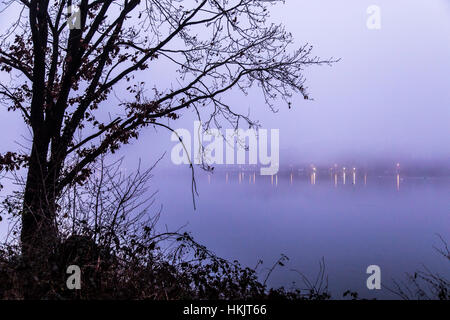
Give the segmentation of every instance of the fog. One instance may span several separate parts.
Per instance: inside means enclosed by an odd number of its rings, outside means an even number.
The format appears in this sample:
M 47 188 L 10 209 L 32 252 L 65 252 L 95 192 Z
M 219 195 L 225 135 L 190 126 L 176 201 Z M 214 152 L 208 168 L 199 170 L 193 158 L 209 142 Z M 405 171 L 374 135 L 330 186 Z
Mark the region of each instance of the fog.
M 290 0 L 284 5 L 273 7 L 272 18 L 274 22 L 283 22 L 299 44 L 307 42 L 314 46 L 316 54 L 323 58 L 341 58 L 339 62 L 331 66 L 313 67 L 305 70 L 309 92 L 314 101 L 306 101 L 299 97 L 295 98 L 291 110 L 282 102 L 276 105 L 278 112 L 273 114 L 267 107 L 257 89 L 246 96 L 234 91 L 226 95 L 225 100 L 245 114 L 249 111 L 252 119 L 259 120 L 264 129 L 280 128 L 280 166 L 301 162 L 329 163 L 347 159 L 358 160 L 427 161 L 434 160 L 444 162 L 450 158 L 450 94 L 448 77 L 450 73 L 450 1 L 437 0 L 431 1 L 406 0 L 399 1 L 379 0 L 375 2 L 359 0 L 339 1 L 332 0 L 310 1 Z M 163 130 L 148 129 L 141 137 L 140 141 L 124 148 L 124 153 L 134 159 L 141 158 L 152 161 L 165 151 L 169 151 L 175 143 L 170 141 L 170 133 Z M 17 117 L 2 110 L 0 120 L 2 131 L 0 138 L 0 152 L 18 148 L 16 141 L 27 144 L 25 137 L 30 136 Z M 176 83 L 168 63 L 158 61 L 147 73 L 139 75 L 152 87 L 156 80 L 160 84 Z M 371 4 L 377 4 L 381 9 L 381 30 L 369 30 L 365 24 L 369 16 L 366 11 Z M 195 115 L 188 112 L 183 114 L 181 119 L 169 124 L 174 128 L 186 128 L 192 130 Z M 3 30 L 6 21 L 0 23 Z M 165 164 L 170 165 L 169 158 Z
M 278 112 L 274 114 L 266 107 L 258 89 L 244 97 L 237 91 L 227 95 L 225 100 L 245 113 L 250 112 L 251 117 L 260 121 L 263 128 L 280 128 L 280 166 L 310 162 L 327 164 L 347 160 L 367 163 L 378 161 L 398 161 L 447 164 L 450 157 L 450 92 L 449 87 L 450 61 L 450 6 L 448 1 L 376 1 L 381 9 L 381 30 L 369 30 L 366 25 L 368 15 L 365 11 L 373 2 L 357 0 L 342 2 L 330 0 L 315 1 L 287 1 L 286 5 L 275 7 L 272 16 L 275 22 L 282 21 L 294 36 L 298 45 L 307 42 L 314 46 L 316 54 L 323 58 L 333 57 L 342 59 L 332 66 L 313 67 L 305 70 L 309 92 L 314 101 L 306 101 L 299 97 L 295 98 L 291 110 L 282 101 L 277 106 Z M 169 133 L 160 133 L 156 137 L 153 132 L 146 138 L 152 146 L 162 144 L 161 152 L 169 150 L 174 143 L 169 143 Z M 172 126 L 193 130 L 194 115 L 185 114 Z M 144 158 L 148 157 L 148 143 L 143 143 L 137 152 Z
M 376 1 L 381 9 L 381 30 L 369 30 L 366 26 L 366 8 L 373 2 L 367 1 L 346 1 L 345 6 L 334 1 L 316 1 L 306 6 L 307 1 L 290 1 L 285 11 L 294 14 L 284 15 L 283 21 L 298 39 L 304 39 L 314 44 L 319 55 L 332 55 L 343 59 L 331 68 L 316 68 L 308 71 L 311 94 L 316 101 L 305 103 L 300 100 L 292 112 L 281 111 L 273 123 L 283 128 L 281 144 L 291 157 L 303 156 L 312 160 L 346 157 L 428 159 L 448 158 L 450 154 L 450 93 L 448 89 L 450 69 L 450 12 L 448 2 L 442 1 Z

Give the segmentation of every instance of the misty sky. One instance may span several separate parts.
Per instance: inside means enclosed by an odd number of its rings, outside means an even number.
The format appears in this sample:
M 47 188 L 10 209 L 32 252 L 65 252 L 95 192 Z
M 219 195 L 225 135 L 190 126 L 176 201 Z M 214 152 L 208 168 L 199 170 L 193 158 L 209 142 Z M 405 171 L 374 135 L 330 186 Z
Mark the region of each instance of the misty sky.
M 280 128 L 281 166 L 297 161 L 306 162 L 334 162 L 344 158 L 361 159 L 436 159 L 445 160 L 450 158 L 450 1 L 444 0 L 378 0 L 374 1 L 354 0 L 339 1 L 333 0 L 288 0 L 286 4 L 275 7 L 272 15 L 274 21 L 282 21 L 293 34 L 299 46 L 307 41 L 315 47 L 315 53 L 323 58 L 341 58 L 340 62 L 331 67 L 312 67 L 306 71 L 309 92 L 314 101 L 305 101 L 298 97 L 290 110 L 280 101 L 278 114 L 271 113 L 256 90 L 245 98 L 236 91 L 228 95 L 226 99 L 245 113 L 250 110 L 252 118 L 260 120 L 263 128 Z M 125 152 L 139 158 L 155 160 L 160 153 L 170 150 L 175 143 L 170 141 L 170 132 L 148 129 L 134 145 L 125 147 Z M 0 111 L 0 152 L 17 149 L 16 141 L 23 144 L 27 143 L 20 133 L 29 138 L 29 134 L 17 116 Z M 367 7 L 375 3 L 381 7 L 381 30 L 370 30 L 366 27 Z M 164 63 L 159 63 L 150 69 L 149 79 L 157 75 L 159 82 L 171 83 L 173 75 Z M 186 128 L 192 130 L 193 114 L 185 113 L 180 120 L 171 124 L 175 128 Z M 4 31 L 5 21 L 0 26 Z

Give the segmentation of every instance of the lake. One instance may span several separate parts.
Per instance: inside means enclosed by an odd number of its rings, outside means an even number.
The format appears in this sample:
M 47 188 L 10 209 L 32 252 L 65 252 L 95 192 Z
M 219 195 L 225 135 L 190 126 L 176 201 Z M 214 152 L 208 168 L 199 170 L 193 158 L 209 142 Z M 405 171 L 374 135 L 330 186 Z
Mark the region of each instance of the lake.
M 448 275 L 448 262 L 437 253 L 433 246 L 440 246 L 439 234 L 447 240 L 450 229 L 450 178 L 440 178 L 385 176 L 348 176 L 344 184 L 343 177 L 325 173 L 311 177 L 305 174 L 291 173 L 281 174 L 275 177 L 263 176 L 249 172 L 218 172 L 211 174 L 196 169 L 199 196 L 196 200 L 197 210 L 193 210 L 189 171 L 187 168 L 183 174 L 157 172 L 153 180 L 154 188 L 158 188 L 157 203 L 164 205 L 159 225 L 166 225 L 172 230 L 186 224 L 183 230 L 191 232 L 195 239 L 222 257 L 232 260 L 236 259 L 246 266 L 255 267 L 260 258 L 264 263 L 258 269 L 263 280 L 268 270 L 283 253 L 290 258 L 284 267 L 276 268 L 267 283 L 271 286 L 283 286 L 290 288 L 294 281 L 299 288 L 304 288 L 301 278 L 294 270 L 298 270 L 313 280 L 319 271 L 319 262 L 324 257 L 329 288 L 334 298 L 341 298 L 343 292 L 349 289 L 356 291 L 364 298 L 397 298 L 386 289 L 368 290 L 366 286 L 368 265 L 378 265 L 381 269 L 382 286 L 392 286 L 392 279 L 405 280 L 405 272 L 413 273 L 424 265 L 434 271 Z

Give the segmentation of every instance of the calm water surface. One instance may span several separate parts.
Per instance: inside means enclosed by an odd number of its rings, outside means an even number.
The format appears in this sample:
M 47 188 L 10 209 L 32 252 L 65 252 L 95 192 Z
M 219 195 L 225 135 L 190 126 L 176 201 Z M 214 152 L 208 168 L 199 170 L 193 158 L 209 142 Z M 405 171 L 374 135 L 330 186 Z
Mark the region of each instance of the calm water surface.
M 319 261 L 324 257 L 330 290 L 335 298 L 340 298 L 346 289 L 357 290 L 362 297 L 396 298 L 385 289 L 370 292 L 366 287 L 366 267 L 373 264 L 381 266 L 383 286 L 392 286 L 392 279 L 403 280 L 406 272 L 413 272 L 425 265 L 432 270 L 448 275 L 448 262 L 439 256 L 432 247 L 440 244 L 437 233 L 448 239 L 450 232 L 450 178 L 360 177 L 347 177 L 345 185 L 341 176 L 336 179 L 331 175 L 313 177 L 288 174 L 272 178 L 246 173 L 240 176 L 238 172 L 206 174 L 197 169 L 197 179 L 200 196 L 197 200 L 197 211 L 193 209 L 189 176 L 157 173 L 154 182 L 159 191 L 157 202 L 163 204 L 163 212 L 160 222 L 172 229 L 188 224 L 184 230 L 192 232 L 195 239 L 204 244 L 220 256 L 232 260 L 237 259 L 246 266 L 254 267 L 260 258 L 265 262 L 260 269 L 262 280 L 269 268 L 283 254 L 291 258 L 285 267 L 276 269 L 270 278 L 269 285 L 290 287 L 294 281 L 299 287 L 303 287 L 300 277 L 293 269 L 299 270 L 313 280 L 319 270 Z

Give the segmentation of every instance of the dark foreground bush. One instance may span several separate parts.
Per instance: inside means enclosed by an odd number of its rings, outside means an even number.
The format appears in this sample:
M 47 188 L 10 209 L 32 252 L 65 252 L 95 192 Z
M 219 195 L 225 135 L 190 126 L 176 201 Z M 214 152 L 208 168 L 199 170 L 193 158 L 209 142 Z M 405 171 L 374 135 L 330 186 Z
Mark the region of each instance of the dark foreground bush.
M 284 299 L 292 300 L 303 299 L 328 299 L 329 295 L 326 291 L 318 292 L 312 288 L 304 292 L 299 290 L 288 291 L 282 288 L 277 290 L 269 289 L 259 281 L 255 270 L 242 267 L 238 262 L 232 262 L 219 258 L 193 240 L 190 235 L 186 234 L 165 234 L 163 243 L 167 245 L 164 249 L 158 245 L 143 248 L 137 241 L 129 247 L 107 248 L 100 246 L 85 236 L 72 236 L 63 241 L 51 261 L 47 261 L 53 271 L 50 276 L 34 279 L 42 289 L 41 299 L 161 299 L 165 300 L 182 299 Z M 14 247 L 4 247 L 0 252 L 0 299 L 22 299 L 27 296 L 28 284 L 24 279 L 28 279 L 30 270 L 21 260 L 20 255 Z M 81 269 L 82 290 L 69 290 L 66 285 L 66 270 L 68 265 L 78 265 Z

